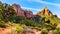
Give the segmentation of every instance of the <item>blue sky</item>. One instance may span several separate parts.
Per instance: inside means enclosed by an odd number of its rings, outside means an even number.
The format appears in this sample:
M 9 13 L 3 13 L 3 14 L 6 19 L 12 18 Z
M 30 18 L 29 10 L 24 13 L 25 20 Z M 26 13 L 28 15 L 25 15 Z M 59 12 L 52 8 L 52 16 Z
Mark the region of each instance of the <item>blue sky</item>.
M 56 16 L 60 17 L 60 0 L 0 0 L 1 2 L 6 3 L 11 5 L 15 3 L 20 5 L 22 9 L 25 9 L 30 10 L 35 14 L 42 10 L 42 7 L 43 9 L 46 5 L 47 7 L 52 13 L 58 15 Z

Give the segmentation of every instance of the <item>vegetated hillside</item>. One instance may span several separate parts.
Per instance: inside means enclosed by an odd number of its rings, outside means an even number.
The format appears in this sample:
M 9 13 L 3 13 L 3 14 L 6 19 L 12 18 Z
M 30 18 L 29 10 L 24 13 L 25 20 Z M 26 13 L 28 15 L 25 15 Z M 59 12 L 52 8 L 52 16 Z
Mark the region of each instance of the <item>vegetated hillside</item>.
M 58 23 L 58 20 L 56 19 L 60 19 L 56 16 L 58 15 L 53 15 L 53 13 L 46 7 L 45 7 L 41 10 L 43 11 L 38 12 L 37 15 L 43 18 L 45 18 L 45 21 L 49 20 L 54 20 L 52 19 L 57 20 Z M 51 22 L 52 21 L 50 21 L 50 22 Z
M 42 11 L 38 12 L 35 16 L 31 11 L 22 9 L 20 5 L 16 4 L 13 4 L 12 6 L 5 3 L 0 2 L 0 27 L 2 28 L 6 28 L 7 26 L 11 27 L 10 26 L 12 27 L 14 23 L 16 25 L 17 24 L 23 28 L 27 27 L 25 28 L 29 27 L 27 28 L 33 28 L 34 29 L 35 28 L 39 30 L 40 29 L 41 30 L 43 34 L 46 33 L 47 33 L 51 30 L 54 32 L 52 33 L 58 33 L 59 34 L 60 32 L 60 25 L 59 27 L 60 23 L 60 18 L 57 17 L 57 15 L 53 15 L 51 11 L 46 7 L 43 8 Z M 17 29 L 17 32 L 21 32 L 18 30 L 20 30 L 19 26 Z M 21 26 L 24 25 L 26 26 Z M 6 25 L 7 24 L 9 25 Z M 56 30 L 56 31 L 55 32 L 55 30 Z M 57 31 L 58 31 L 59 32 L 57 32 Z
M 19 6 L 15 4 L 11 6 L 5 3 L 3 4 L 1 1 L 0 4 L 0 20 L 1 24 L 10 22 L 22 24 L 24 24 L 28 26 L 36 26 L 39 22 L 40 24 L 40 17 L 36 15 L 32 15 L 34 14 L 30 11 L 21 9 L 20 6 Z M 0 26 L 2 27 L 3 25 Z M 17 7 L 19 8 L 16 8 Z M 2 23 L 2 22 L 3 22 L 4 23 Z
M 36 14 L 39 16 L 40 16 L 40 17 L 45 19 L 45 23 L 57 24 L 60 23 L 60 19 L 56 16 L 58 15 L 53 15 L 53 13 L 46 7 L 45 7 L 42 9 L 43 10 Z

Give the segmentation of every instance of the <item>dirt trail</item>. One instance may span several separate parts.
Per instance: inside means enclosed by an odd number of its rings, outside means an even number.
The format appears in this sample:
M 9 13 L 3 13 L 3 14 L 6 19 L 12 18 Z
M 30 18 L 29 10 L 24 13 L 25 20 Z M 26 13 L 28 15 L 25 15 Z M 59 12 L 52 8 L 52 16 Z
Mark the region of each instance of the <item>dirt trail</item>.
M 16 30 L 16 27 L 8 27 L 3 30 L 2 29 L 1 27 L 0 34 L 9 34 L 12 30 Z

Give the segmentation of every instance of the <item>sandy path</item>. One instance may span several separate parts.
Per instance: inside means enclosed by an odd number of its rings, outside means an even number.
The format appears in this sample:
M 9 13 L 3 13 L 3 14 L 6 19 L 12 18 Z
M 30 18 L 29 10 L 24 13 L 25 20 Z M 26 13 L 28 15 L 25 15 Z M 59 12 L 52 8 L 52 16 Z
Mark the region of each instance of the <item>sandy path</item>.
M 3 29 L 5 30 L 0 30 L 0 34 L 9 34 L 9 32 L 13 31 L 11 30 L 16 30 L 16 27 L 9 27 L 7 28 Z

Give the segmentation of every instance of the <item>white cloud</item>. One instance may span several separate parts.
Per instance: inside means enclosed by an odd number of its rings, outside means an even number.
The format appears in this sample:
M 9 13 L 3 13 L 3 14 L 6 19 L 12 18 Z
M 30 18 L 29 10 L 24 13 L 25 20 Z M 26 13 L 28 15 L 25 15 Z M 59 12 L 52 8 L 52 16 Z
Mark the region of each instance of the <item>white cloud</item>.
M 40 11 L 40 9 L 34 8 L 24 7 L 20 7 L 24 9 L 33 10 Z
M 26 7 L 22 7 L 20 8 L 25 9 L 33 11 L 33 14 L 35 14 L 41 10 L 42 9 L 32 8 Z
M 60 6 L 60 4 L 53 3 L 40 0 L 27 0 L 30 2 L 36 2 L 46 4 L 58 6 Z

